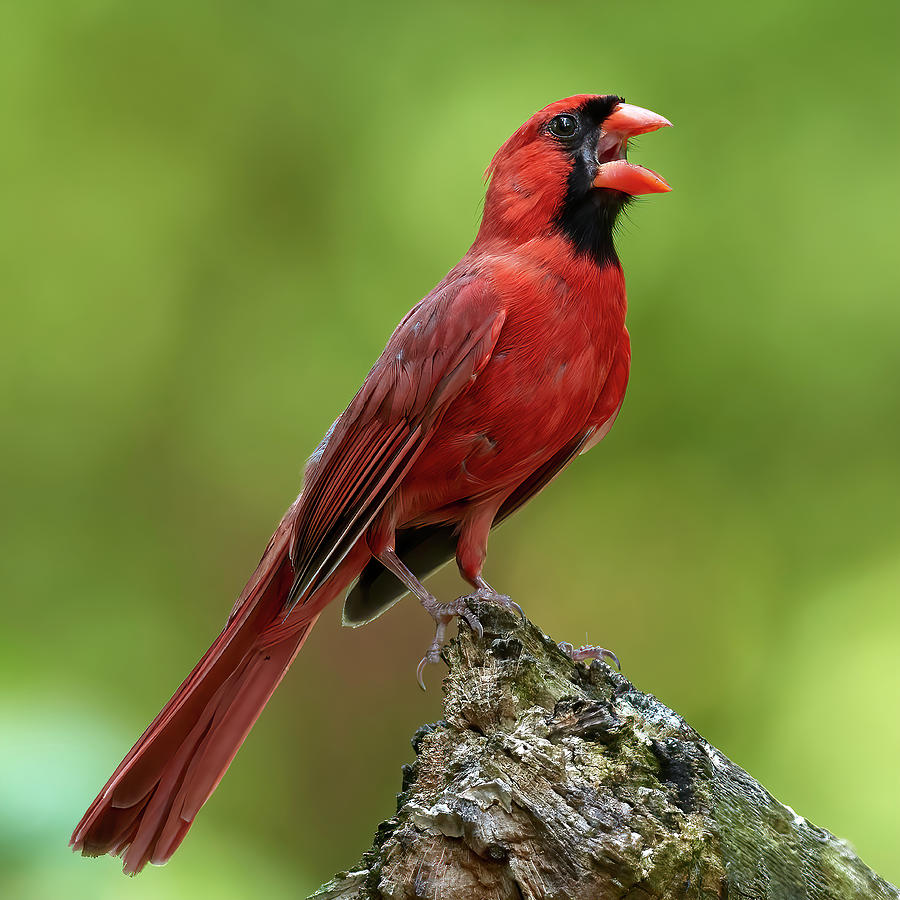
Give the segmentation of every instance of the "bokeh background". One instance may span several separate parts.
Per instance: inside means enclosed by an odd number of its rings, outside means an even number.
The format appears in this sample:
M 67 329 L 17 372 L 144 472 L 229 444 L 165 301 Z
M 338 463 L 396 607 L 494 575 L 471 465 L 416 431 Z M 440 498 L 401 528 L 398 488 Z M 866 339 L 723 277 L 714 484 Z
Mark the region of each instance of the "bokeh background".
M 0 737 L 0 895 L 15 898 L 298 898 L 356 859 L 391 811 L 414 728 L 441 715 L 437 671 L 422 696 L 413 675 L 432 626 L 411 601 L 364 630 L 340 629 L 337 607 L 326 614 L 186 842 L 169 866 L 126 882 L 115 860 L 78 860 L 65 847 L 70 830 L 108 774 L 215 635 L 283 510 L 297 493 L 302 462 L 361 381 L 397 320 L 465 252 L 479 221 L 483 171 L 497 145 L 534 110 L 568 93 L 614 91 L 670 117 L 677 127 L 642 139 L 633 156 L 669 178 L 675 192 L 636 204 L 618 240 L 629 283 L 635 366 L 626 405 L 609 438 L 493 537 L 487 574 L 554 637 L 613 646 L 634 683 L 662 698 L 783 801 L 848 840 L 884 877 L 900 882 L 900 602 L 900 322 L 897 4 L 808 0 L 602 4 L 235 2 L 40 2 L 0 4 L 0 143 L 2 298 Z M 434 581 L 442 597 L 460 592 L 454 572 Z

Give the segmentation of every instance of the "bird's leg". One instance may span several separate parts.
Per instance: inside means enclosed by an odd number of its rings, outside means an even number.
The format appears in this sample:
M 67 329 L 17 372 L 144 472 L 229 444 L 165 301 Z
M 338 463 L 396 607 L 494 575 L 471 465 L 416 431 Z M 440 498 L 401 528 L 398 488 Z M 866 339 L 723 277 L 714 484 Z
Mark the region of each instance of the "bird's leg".
M 445 641 L 447 627 L 455 616 L 463 618 L 479 639 L 483 636 L 483 629 L 480 622 L 467 606 L 466 598 L 462 597 L 450 603 L 443 603 L 434 597 L 399 557 L 394 549 L 388 547 L 378 555 L 379 561 L 390 571 L 418 598 L 422 605 L 435 621 L 436 627 L 434 638 L 417 668 L 417 679 L 421 688 L 425 690 L 423 672 L 426 665 L 440 661 L 440 651 Z
M 488 584 L 481 574 L 486 556 L 488 538 L 495 515 L 508 494 L 499 494 L 490 501 L 486 502 L 472 508 L 462 522 L 456 551 L 457 564 L 462 577 L 474 586 L 475 591 L 458 600 L 478 599 L 518 613 L 524 621 L 525 616 L 521 607 L 508 596 L 499 593 Z
M 593 645 L 586 645 L 576 649 L 570 642 L 558 642 L 559 649 L 575 662 L 585 660 L 599 659 L 614 663 L 617 669 L 621 670 L 620 662 L 615 653 L 608 649 Z

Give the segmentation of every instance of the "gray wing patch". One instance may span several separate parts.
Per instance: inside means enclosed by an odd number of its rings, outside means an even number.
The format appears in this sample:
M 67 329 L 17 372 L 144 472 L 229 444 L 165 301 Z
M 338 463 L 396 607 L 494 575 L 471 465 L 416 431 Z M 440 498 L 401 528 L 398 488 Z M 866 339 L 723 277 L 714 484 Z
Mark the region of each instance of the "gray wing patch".
M 367 564 L 356 583 L 348 593 L 343 610 L 343 625 L 354 627 L 366 624 L 378 617 L 408 593 L 407 587 L 382 565 L 377 559 L 373 558 Z M 398 531 L 396 535 L 396 551 L 403 561 L 420 580 L 428 577 L 453 559 L 456 551 L 457 537 L 455 529 L 452 525 L 436 525 Z

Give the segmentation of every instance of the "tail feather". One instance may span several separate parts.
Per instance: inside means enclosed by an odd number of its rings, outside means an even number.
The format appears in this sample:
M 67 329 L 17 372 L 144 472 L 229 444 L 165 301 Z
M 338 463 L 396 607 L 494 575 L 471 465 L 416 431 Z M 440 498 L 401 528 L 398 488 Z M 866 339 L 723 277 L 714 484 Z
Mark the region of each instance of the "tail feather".
M 110 853 L 124 856 L 124 872 L 134 875 L 148 863 L 162 864 L 179 846 L 198 812 L 215 789 L 262 710 L 304 642 L 324 603 L 297 608 L 288 621 L 283 619 L 283 606 L 294 579 L 288 553 L 292 507 L 273 537 L 257 569 L 238 600 L 221 634 L 126 756 L 87 811 L 71 837 L 71 847 L 89 857 Z
M 161 865 L 174 853 L 200 809 L 215 789 L 269 698 L 288 668 L 312 625 L 310 621 L 307 627 L 275 647 L 253 653 L 213 696 L 176 753 L 163 761 L 158 783 L 145 805 L 124 856 L 124 868 L 128 874 L 136 873 L 148 862 Z

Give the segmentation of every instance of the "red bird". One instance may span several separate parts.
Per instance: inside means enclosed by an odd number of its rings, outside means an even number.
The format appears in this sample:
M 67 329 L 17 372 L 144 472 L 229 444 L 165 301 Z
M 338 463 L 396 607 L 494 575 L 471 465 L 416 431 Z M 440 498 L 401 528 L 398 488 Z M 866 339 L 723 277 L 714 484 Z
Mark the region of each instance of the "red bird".
M 409 590 L 437 621 L 436 635 L 422 663 L 437 661 L 448 623 L 459 614 L 478 632 L 481 627 L 464 600 L 442 605 L 422 584 L 422 577 L 455 555 L 459 570 L 480 598 L 514 607 L 481 577 L 490 528 L 531 499 L 579 454 L 596 444 L 609 431 L 623 401 L 631 360 L 623 273 L 612 242 L 615 219 L 632 195 L 670 190 L 654 172 L 626 161 L 627 139 L 671 124 L 665 118 L 609 95 L 580 95 L 557 101 L 534 115 L 507 140 L 491 161 L 482 223 L 472 247 L 446 277 L 404 317 L 350 405 L 336 420 L 306 465 L 304 490 L 285 514 L 217 639 L 115 771 L 73 832 L 71 846 L 85 855 L 122 854 L 128 875 L 168 860 L 224 774 L 252 726 L 298 652 L 323 608 L 357 581 L 344 603 L 344 623 L 356 626 L 376 618 Z

